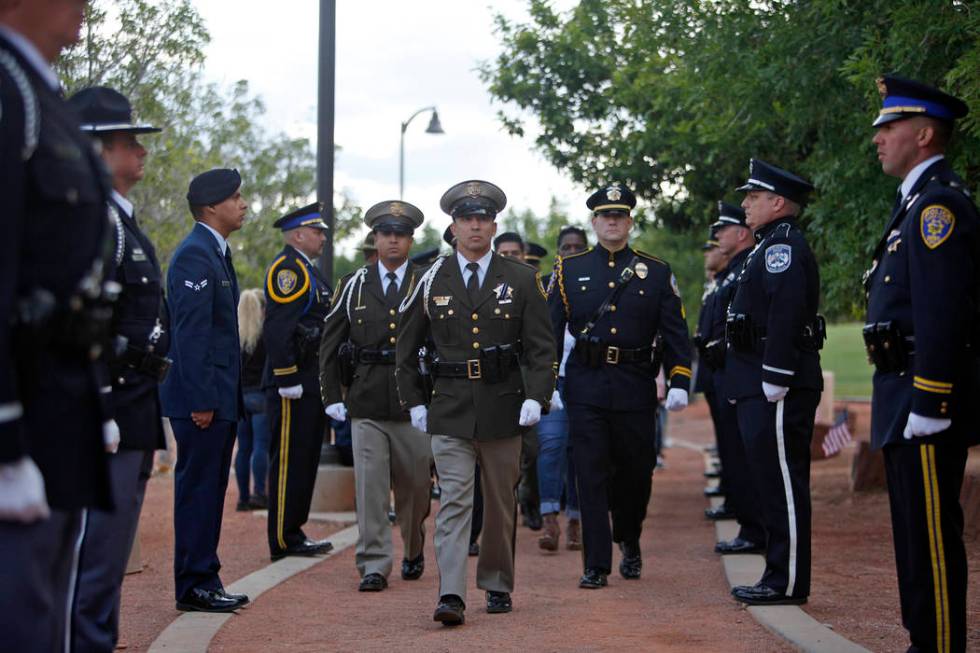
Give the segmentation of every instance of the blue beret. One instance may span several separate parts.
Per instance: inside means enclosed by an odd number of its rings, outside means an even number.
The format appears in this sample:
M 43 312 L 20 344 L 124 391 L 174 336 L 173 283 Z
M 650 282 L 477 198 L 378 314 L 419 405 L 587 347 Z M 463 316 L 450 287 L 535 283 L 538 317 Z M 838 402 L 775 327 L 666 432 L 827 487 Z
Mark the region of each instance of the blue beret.
M 207 206 L 220 203 L 232 196 L 240 188 L 242 181 L 239 172 L 234 169 L 213 169 L 197 176 L 191 181 L 186 198 L 192 206 Z

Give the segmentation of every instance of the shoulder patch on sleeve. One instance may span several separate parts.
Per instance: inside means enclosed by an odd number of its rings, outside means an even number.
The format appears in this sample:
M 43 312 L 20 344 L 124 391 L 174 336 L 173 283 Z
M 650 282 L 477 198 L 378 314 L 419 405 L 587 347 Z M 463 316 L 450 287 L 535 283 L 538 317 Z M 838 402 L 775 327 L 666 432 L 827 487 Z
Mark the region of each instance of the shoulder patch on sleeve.
M 673 273 L 671 273 L 670 280 L 670 285 L 672 290 L 677 297 L 681 299 L 681 295 L 676 277 Z
M 765 252 L 765 262 L 767 271 L 774 274 L 784 272 L 790 268 L 792 260 L 792 247 L 787 244 L 780 243 L 769 246 Z
M 920 233 L 924 243 L 930 249 L 936 248 L 949 238 L 955 226 L 955 216 L 951 210 L 945 206 L 938 204 L 932 204 L 924 208 L 920 215 Z
M 285 255 L 280 257 L 270 266 L 267 278 L 267 291 L 271 299 L 278 303 L 289 303 L 305 295 L 310 285 L 309 275 L 304 265 L 298 261 L 295 270 Z

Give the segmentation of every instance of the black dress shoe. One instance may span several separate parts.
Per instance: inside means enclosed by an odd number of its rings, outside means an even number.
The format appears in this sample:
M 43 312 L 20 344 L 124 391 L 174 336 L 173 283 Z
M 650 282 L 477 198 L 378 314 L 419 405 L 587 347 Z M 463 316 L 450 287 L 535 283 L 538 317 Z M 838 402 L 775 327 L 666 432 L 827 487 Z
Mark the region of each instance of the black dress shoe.
M 589 589 L 596 589 L 608 586 L 607 585 L 607 574 L 595 569 L 586 569 L 584 575 L 580 578 L 579 585 L 580 588 Z
M 252 495 L 249 500 L 248 504 L 250 509 L 255 510 L 262 510 L 268 508 L 268 501 L 267 496 L 263 495 Z
M 376 573 L 370 573 L 365 575 L 360 582 L 358 589 L 359 592 L 379 592 L 387 588 L 388 584 L 386 578 L 380 574 Z
M 476 542 L 472 542 L 469 546 L 468 555 L 472 557 L 478 556 L 480 552 L 480 545 L 478 541 Z
M 419 556 L 413 560 L 403 559 L 401 569 L 401 576 L 403 580 L 411 581 L 419 579 L 423 574 L 425 567 L 423 554 L 419 554 Z
M 215 590 L 225 597 L 229 599 L 237 601 L 241 607 L 242 606 L 247 605 L 250 601 L 249 597 L 244 594 L 234 594 L 228 593 L 225 589 Z
M 196 588 L 186 594 L 176 604 L 176 609 L 182 611 L 193 611 L 217 613 L 223 613 L 232 612 L 243 605 L 237 600 L 228 598 L 220 591 Z
M 248 501 L 239 500 L 236 505 L 236 512 L 246 512 L 251 510 Z
M 434 613 L 433 620 L 440 622 L 447 626 L 462 625 L 465 621 L 465 604 L 460 597 L 453 595 L 445 595 L 440 598 L 439 603 Z
M 733 597 L 739 601 L 751 605 L 800 605 L 807 602 L 807 597 L 794 597 L 788 596 L 760 583 L 754 586 L 736 586 L 731 592 Z
M 620 549 L 623 555 L 619 568 L 621 576 L 625 579 L 637 579 L 641 578 L 642 561 L 640 549 L 638 541 L 620 543 Z
M 333 549 L 333 545 L 329 542 L 325 540 L 316 541 L 310 540 L 306 540 L 300 543 L 287 546 L 285 549 L 272 552 L 270 556 L 272 561 L 276 561 L 288 556 L 303 556 L 308 557 L 327 553 Z
M 761 553 L 765 549 L 762 545 L 737 537 L 730 540 L 717 542 L 714 548 L 716 553 L 725 554 L 740 554 Z
M 487 612 L 491 614 L 502 613 L 508 613 L 512 611 L 512 603 L 510 594 L 506 592 L 486 591 Z
M 735 513 L 724 504 L 720 506 L 705 509 L 704 513 L 706 518 L 712 520 L 735 519 Z
M 719 486 L 710 486 L 705 488 L 703 493 L 705 497 L 709 497 L 724 496 L 724 490 Z

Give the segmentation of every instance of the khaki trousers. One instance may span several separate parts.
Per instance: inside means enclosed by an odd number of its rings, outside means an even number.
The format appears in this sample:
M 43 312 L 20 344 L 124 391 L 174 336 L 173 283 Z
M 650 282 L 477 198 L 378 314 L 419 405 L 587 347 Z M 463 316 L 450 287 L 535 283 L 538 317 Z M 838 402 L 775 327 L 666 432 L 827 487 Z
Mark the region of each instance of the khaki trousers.
M 455 594 L 465 601 L 467 565 L 474 490 L 475 463 L 479 462 L 481 469 L 481 485 L 484 501 L 484 522 L 477 568 L 477 587 L 489 591 L 512 592 L 514 585 L 514 545 L 517 502 L 515 494 L 520 474 L 521 437 L 517 436 L 500 440 L 480 441 L 444 435 L 432 435 L 432 449 L 441 487 L 440 507 L 436 517 L 435 547 L 440 574 L 440 596 Z
M 394 490 L 396 521 L 400 529 L 404 545 L 404 558 L 413 560 L 422 554 L 425 534 L 424 523 L 430 511 L 430 483 L 432 459 L 429 436 L 411 426 L 410 422 L 353 418 L 352 430 L 357 518 L 359 533 L 355 557 L 356 565 L 361 577 L 375 572 L 387 578 L 392 570 L 392 548 L 391 527 L 388 519 L 391 491 Z

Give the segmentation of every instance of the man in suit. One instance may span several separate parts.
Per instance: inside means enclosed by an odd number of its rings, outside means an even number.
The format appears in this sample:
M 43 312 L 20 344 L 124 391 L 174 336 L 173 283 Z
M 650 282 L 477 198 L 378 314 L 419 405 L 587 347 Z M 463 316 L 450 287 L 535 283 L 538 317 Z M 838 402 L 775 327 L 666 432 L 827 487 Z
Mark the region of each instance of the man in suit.
M 823 386 L 819 352 L 824 340 L 823 320 L 817 313 L 819 301 L 819 268 L 797 219 L 813 186 L 799 176 L 758 159 L 752 159 L 747 182 L 736 190 L 746 192 L 742 205 L 746 215 L 746 224 L 753 232 L 756 241 L 735 281 L 735 288 L 726 319 L 725 397 L 736 402 L 737 422 L 761 507 L 761 515 L 767 536 L 765 572 L 755 586 L 742 585 L 732 588 L 734 598 L 749 605 L 805 604 L 810 591 L 811 551 L 810 450 L 815 413 Z
M 430 512 L 430 472 L 432 457 L 429 436 L 411 425 L 408 414 L 399 404 L 394 375 L 395 349 L 399 333 L 397 307 L 413 289 L 423 272 L 408 260 L 413 232 L 425 219 L 419 208 L 402 201 L 384 201 L 373 206 L 365 212 L 364 221 L 371 228 L 380 261 L 362 268 L 341 281 L 342 290 L 326 322 L 320 350 L 320 379 L 326 413 L 339 422 L 352 417 L 357 515 L 359 533 L 355 561 L 361 579 L 359 591 L 380 591 L 386 588 L 392 565 L 391 529 L 388 516 L 392 488 L 394 492 L 396 519 L 402 534 L 404 553 L 400 573 L 404 580 L 418 580 L 424 571 L 424 521 Z M 344 363 L 353 378 L 342 378 L 339 355 L 349 356 Z M 343 343 L 353 347 L 344 354 L 337 354 Z
M 114 441 L 115 430 L 101 404 L 93 361 L 106 346 L 111 312 L 105 293 L 108 181 L 91 141 L 80 131 L 77 117 L 60 96 L 60 84 L 51 66 L 63 49 L 78 41 L 85 3 L 62 0 L 4 0 L 0 2 L 0 194 L 3 198 L 4 234 L 0 248 L 0 426 L 0 615 L 0 647 L 10 651 L 55 650 L 65 647 L 70 578 L 83 508 L 112 509 L 105 440 Z
M 884 174 L 902 179 L 891 217 L 876 248 L 865 282 L 868 301 L 865 341 L 875 368 L 872 403 L 872 446 L 883 449 L 889 493 L 903 626 L 909 631 L 912 651 L 964 651 L 967 646 L 967 559 L 963 541 L 964 515 L 959 501 L 969 448 L 980 443 L 978 339 L 978 277 L 980 230 L 976 206 L 944 155 L 956 121 L 969 113 L 964 102 L 927 84 L 889 75 L 878 81 L 883 106 L 873 125 L 876 131 L 873 139 Z
M 440 508 L 436 518 L 435 546 L 440 574 L 440 598 L 433 619 L 449 626 L 464 622 L 467 559 L 476 461 L 480 461 L 484 508 L 484 528 L 477 569 L 477 586 L 486 591 L 488 613 L 511 612 L 514 581 L 515 488 L 520 474 L 521 428 L 535 425 L 555 390 L 556 362 L 544 291 L 534 270 L 522 262 L 492 253 L 491 240 L 496 230 L 495 216 L 506 206 L 505 193 L 489 182 L 473 180 L 454 185 L 441 198 L 440 207 L 453 218 L 452 230 L 457 242 L 457 252 L 437 260 L 402 304 L 402 334 L 396 346 L 396 377 L 401 404 L 410 410 L 413 426 L 432 435 L 432 450 L 442 490 Z M 424 390 L 418 363 L 418 350 L 430 336 L 435 348 L 434 385 L 431 400 Z
M 171 356 L 174 364 L 160 390 L 164 413 L 170 420 L 178 447 L 174 481 L 175 589 L 177 610 L 220 612 L 233 611 L 249 601 L 245 595 L 227 595 L 219 577 L 220 563 L 217 552 L 236 425 L 243 409 L 237 317 L 239 291 L 227 237 L 243 225 L 247 206 L 240 193 L 241 178 L 237 170 L 215 169 L 193 178 L 186 196 L 196 225 L 174 252 L 167 275 L 167 292 L 171 309 Z
M 114 277 L 122 288 L 114 310 L 113 334 L 126 340 L 108 359 L 109 382 L 102 396 L 119 429 L 120 440 L 109 461 L 115 511 L 88 510 L 85 517 L 75 586 L 76 594 L 73 621 L 73 646 L 80 651 L 113 651 L 118 640 L 119 608 L 122 581 L 136 529 L 155 450 L 166 448 L 157 386 L 171 363 L 165 357 L 169 347 L 169 321 L 162 289 L 162 274 L 152 242 L 141 229 L 128 193 L 142 179 L 147 152 L 136 136 L 161 131 L 154 127 L 134 122 L 129 100 L 111 88 L 93 87 L 82 90 L 69 100 L 82 121 L 82 129 L 101 144 L 101 155 L 112 176 L 113 191 L 108 207 L 114 222 Z
M 333 547 L 327 540 L 310 540 L 301 529 L 308 519 L 324 435 L 326 417 L 320 400 L 318 354 L 323 321 L 328 312 L 332 291 L 313 259 L 321 253 L 328 227 L 322 220 L 320 204 L 314 203 L 292 212 L 276 220 L 273 226 L 281 230 L 286 243 L 268 269 L 266 276 L 266 307 L 263 334 L 267 355 L 263 384 L 266 389 L 271 434 L 270 451 L 268 538 L 272 561 L 291 555 L 308 556 L 329 552 Z

